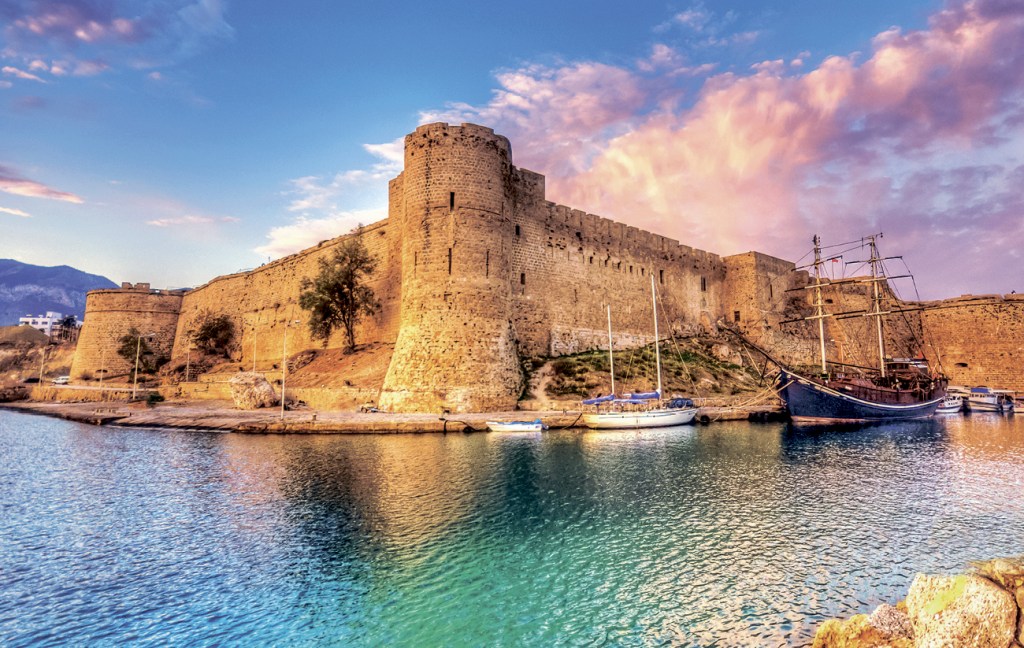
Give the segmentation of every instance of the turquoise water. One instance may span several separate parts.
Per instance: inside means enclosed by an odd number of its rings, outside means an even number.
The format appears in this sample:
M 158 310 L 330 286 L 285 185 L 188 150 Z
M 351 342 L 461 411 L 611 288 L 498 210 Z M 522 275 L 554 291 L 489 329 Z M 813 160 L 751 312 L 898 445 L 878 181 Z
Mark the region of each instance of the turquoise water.
M 0 645 L 164 645 L 514 646 L 529 645 L 722 646 L 807 644 L 820 619 L 856 613 L 902 598 L 915 571 L 962 571 L 967 561 L 1024 552 L 1024 420 L 981 416 L 829 434 L 792 433 L 782 425 L 722 424 L 647 432 L 558 432 L 541 435 L 255 436 L 100 428 L 0 410 Z

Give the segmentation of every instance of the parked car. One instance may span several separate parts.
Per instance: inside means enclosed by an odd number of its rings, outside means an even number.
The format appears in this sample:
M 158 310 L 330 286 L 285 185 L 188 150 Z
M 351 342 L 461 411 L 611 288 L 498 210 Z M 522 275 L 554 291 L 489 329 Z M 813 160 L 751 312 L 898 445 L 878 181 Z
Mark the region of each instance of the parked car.
M 70 376 L 64 375 L 66 376 L 61 376 L 54 378 L 51 382 L 55 385 L 65 385 L 69 384 Z

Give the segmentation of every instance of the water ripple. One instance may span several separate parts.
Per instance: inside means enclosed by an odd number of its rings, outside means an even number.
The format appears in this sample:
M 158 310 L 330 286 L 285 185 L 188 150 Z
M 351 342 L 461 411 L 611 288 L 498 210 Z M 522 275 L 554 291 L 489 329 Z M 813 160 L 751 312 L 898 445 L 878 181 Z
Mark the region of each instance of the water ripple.
M 968 560 L 1023 552 L 1024 422 L 987 416 L 836 433 L 798 433 L 773 425 L 725 424 L 644 432 L 563 432 L 540 436 L 462 435 L 260 437 L 104 429 L 0 411 L 0 613 L 0 644 L 187 645 L 446 645 L 783 646 L 807 644 L 821 619 L 860 612 L 901 597 L 916 571 L 959 571 Z

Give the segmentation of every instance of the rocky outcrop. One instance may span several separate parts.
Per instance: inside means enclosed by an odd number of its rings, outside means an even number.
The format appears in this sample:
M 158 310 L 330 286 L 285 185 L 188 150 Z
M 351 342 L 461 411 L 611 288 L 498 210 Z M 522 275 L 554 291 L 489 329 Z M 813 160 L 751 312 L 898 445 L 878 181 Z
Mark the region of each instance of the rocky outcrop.
M 277 395 L 273 388 L 262 374 L 250 372 L 244 372 L 232 377 L 229 382 L 232 397 L 235 407 L 239 409 L 250 410 L 273 406 L 279 402 Z
M 916 647 L 939 648 L 980 647 L 1019 648 L 1024 642 L 1024 558 L 995 560 L 973 565 L 975 573 L 955 576 L 933 576 L 918 574 L 911 585 L 906 601 L 893 606 L 883 604 L 869 616 L 861 614 L 846 620 L 828 620 L 818 628 L 813 645 L 817 648 L 903 648 Z

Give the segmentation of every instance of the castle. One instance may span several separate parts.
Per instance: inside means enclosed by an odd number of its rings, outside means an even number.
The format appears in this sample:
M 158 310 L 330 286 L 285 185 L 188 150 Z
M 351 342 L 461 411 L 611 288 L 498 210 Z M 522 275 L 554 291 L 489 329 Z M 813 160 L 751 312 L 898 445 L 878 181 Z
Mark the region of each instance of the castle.
M 757 337 L 782 340 L 777 323 L 807 305 L 805 298 L 788 290 L 807 281 L 790 262 L 756 252 L 723 257 L 630 226 L 547 201 L 544 176 L 513 166 L 510 141 L 483 126 L 424 124 L 405 138 L 404 172 L 390 182 L 388 219 L 362 228 L 363 243 L 379 262 L 370 283 L 382 308 L 359 325 L 358 342 L 393 345 L 392 359 L 378 394 L 380 408 L 389 411 L 481 411 L 514 409 L 523 387 L 521 357 L 561 355 L 607 345 L 606 304 L 611 306 L 616 347 L 624 348 L 653 340 L 649 288 L 653 277 L 664 319 L 678 335 L 711 329 L 723 318 Z M 294 352 L 322 346 L 310 338 L 298 302 L 300 280 L 317 274 L 317 260 L 331 254 L 344 235 L 248 272 L 218 277 L 192 291 L 154 291 L 146 284 L 125 284 L 121 289 L 93 291 L 88 295 L 86 320 L 72 369 L 72 378 L 93 374 L 102 367 L 118 373 L 121 358 L 111 358 L 117 339 L 132 327 L 154 336 L 154 346 L 174 363 L 184 362 L 188 353 L 184 332 L 202 311 L 229 315 L 242 339 L 233 358 L 242 364 L 280 357 L 284 335 Z M 1023 389 L 1024 300 L 990 296 L 939 311 L 959 316 L 919 316 L 915 325 L 945 340 L 944 347 L 929 350 L 949 365 L 963 364 L 963 383 L 1002 378 L 1002 386 Z M 954 328 L 979 316 L 1002 322 L 984 351 Z M 811 342 L 797 335 L 788 337 L 793 355 L 811 349 Z M 985 362 L 983 354 L 998 347 L 997 361 Z M 342 347 L 342 333 L 336 333 L 327 346 Z M 992 377 L 972 381 L 975 371 Z M 942 322 L 958 321 L 951 329 Z

